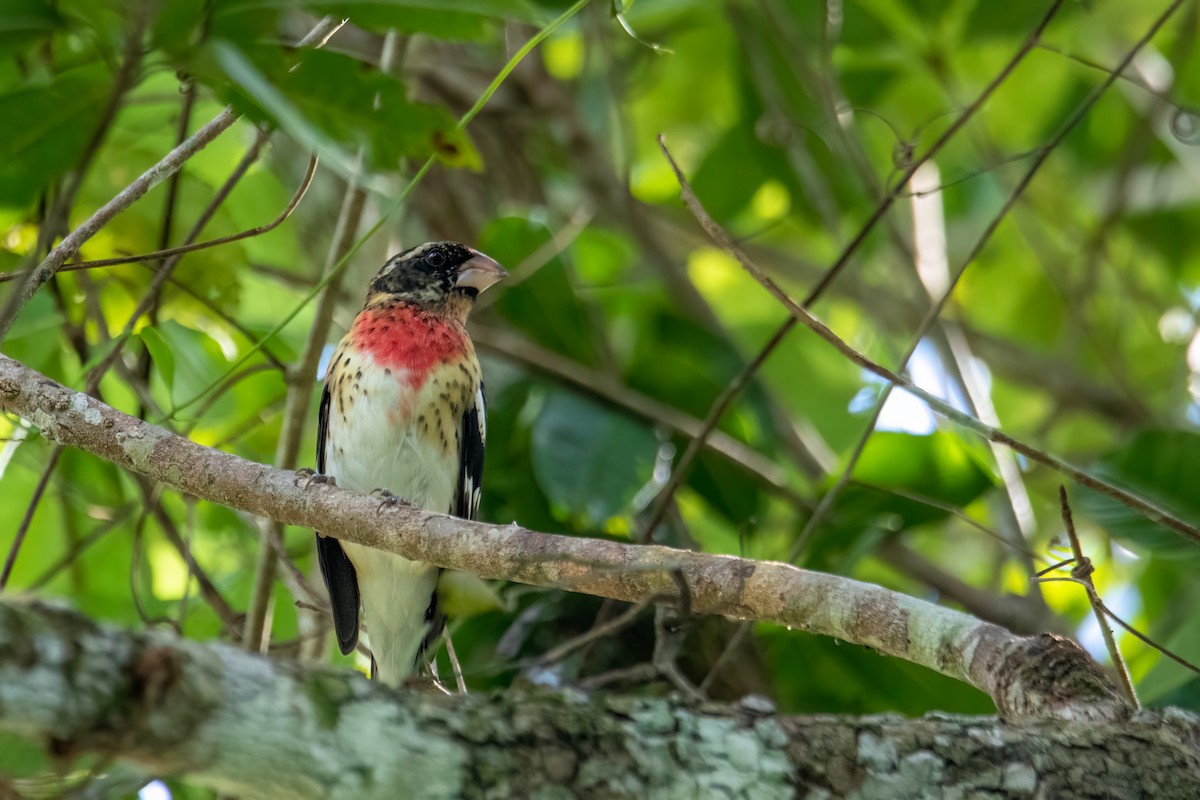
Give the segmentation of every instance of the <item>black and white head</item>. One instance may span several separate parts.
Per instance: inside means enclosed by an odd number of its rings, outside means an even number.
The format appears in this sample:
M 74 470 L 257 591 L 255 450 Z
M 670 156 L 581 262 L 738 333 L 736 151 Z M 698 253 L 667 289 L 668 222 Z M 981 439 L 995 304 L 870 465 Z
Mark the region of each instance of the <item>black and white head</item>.
M 369 284 L 368 299 L 374 299 L 381 295 L 427 308 L 434 308 L 456 299 L 473 300 L 480 293 L 508 275 L 507 271 L 493 259 L 458 242 L 442 241 L 422 244 L 394 256 L 387 261 Z

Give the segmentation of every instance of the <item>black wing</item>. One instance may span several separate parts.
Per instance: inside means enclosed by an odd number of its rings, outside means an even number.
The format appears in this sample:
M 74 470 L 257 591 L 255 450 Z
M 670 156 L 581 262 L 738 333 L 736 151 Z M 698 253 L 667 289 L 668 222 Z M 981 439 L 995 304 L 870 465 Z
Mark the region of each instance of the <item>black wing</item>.
M 476 395 L 474 404 L 467 409 L 462 422 L 460 454 L 460 470 L 458 490 L 455 507 L 451 512 L 462 519 L 474 519 L 478 510 L 481 493 L 486 435 L 486 412 L 484 390 L 481 382 Z
M 322 536 L 318 531 L 316 535 L 319 566 L 329 595 L 339 648 L 344 655 L 354 650 L 358 640 L 360 596 L 355 569 L 337 539 Z M 319 408 L 316 460 L 318 474 L 326 474 L 326 438 L 331 399 L 329 388 L 325 386 Z

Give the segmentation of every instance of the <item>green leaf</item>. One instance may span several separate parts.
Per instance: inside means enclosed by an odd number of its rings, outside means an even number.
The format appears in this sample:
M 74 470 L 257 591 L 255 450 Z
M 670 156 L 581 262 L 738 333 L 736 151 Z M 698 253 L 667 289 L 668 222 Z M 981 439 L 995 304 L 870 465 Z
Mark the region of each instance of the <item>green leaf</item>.
M 214 35 L 212 30 L 205 31 L 205 0 L 171 0 L 164 4 L 156 18 L 151 31 L 153 44 L 179 59 L 187 50 L 206 35 Z
M 733 525 L 740 528 L 752 520 L 761 509 L 764 495 L 759 486 L 741 469 L 723 457 L 705 450 L 700 456 L 685 484 L 700 495 L 711 509 L 717 512 Z M 750 533 L 755 529 L 752 525 L 743 529 Z M 682 448 L 687 446 L 681 442 Z
M 878 487 L 898 489 L 937 500 L 958 507 L 966 505 L 978 497 L 981 492 L 995 484 L 989 471 L 981 466 L 976 442 L 969 442 L 954 431 L 940 430 L 926 436 L 878 430 L 872 434 L 853 473 L 855 479 Z M 923 515 L 935 511 L 924 505 L 915 504 Z
M 371 172 L 395 171 L 405 157 L 423 158 L 433 154 L 450 166 L 479 167 L 478 153 L 446 109 L 407 100 L 404 84 L 345 55 L 323 51 L 303 50 L 298 63 L 289 68 L 285 60 L 269 48 L 254 48 L 252 61 L 249 52 L 228 41 L 214 41 L 208 46 L 214 60 L 238 89 L 232 100 L 253 116 L 275 122 L 306 147 L 320 153 L 325 162 L 347 177 L 358 174 L 355 154 L 361 147 L 365 168 Z
M 0 119 L 4 120 L 5 133 L 0 138 L 0 206 L 28 207 L 59 177 L 78 160 L 94 131 L 109 90 L 110 77 L 102 67 L 90 66 L 67 71 L 48 83 L 31 83 L 18 90 L 0 96 Z
M 102 361 L 108 357 L 113 351 L 123 346 L 128 338 L 127 334 L 124 333 L 111 339 L 102 346 L 93 348 L 91 356 L 88 360 L 79 370 L 84 373 L 89 372 Z
M 358 27 L 382 33 L 393 29 L 405 33 L 426 33 L 444 39 L 477 39 L 484 34 L 490 21 L 512 20 L 539 25 L 547 20 L 547 15 L 536 6 L 524 0 L 398 0 L 392 2 L 380 2 L 376 0 L 336 0 L 311 4 L 314 14 L 328 14 L 349 19 Z
M 801 635 L 778 626 L 761 624 L 755 627 L 755 638 L 766 662 L 778 678 L 774 687 L 781 711 L 787 713 L 820 713 L 863 714 L 897 712 L 913 716 L 936 710 L 973 714 L 992 713 L 995 709 L 987 696 L 967 684 L 905 661 L 880 655 L 864 647 L 843 644 L 826 638 Z M 796 665 L 805 665 L 802 671 Z
M 574 515 L 582 516 L 588 525 L 599 526 L 612 517 L 626 510 L 640 487 L 646 483 L 652 472 L 658 443 L 652 431 L 645 426 L 577 395 L 554 390 L 549 394 L 533 429 L 533 465 L 535 477 L 553 504 Z
M 20 778 L 48 772 L 52 769 L 53 765 L 42 746 L 10 732 L 0 732 L 0 774 L 10 778 Z
M 278 20 L 281 12 L 299 6 L 298 0 L 212 0 L 211 12 L 208 16 L 209 29 L 208 36 L 212 39 L 226 39 L 240 43 L 251 43 L 273 38 L 278 27 Z
M 495 305 L 509 321 L 544 346 L 585 363 L 594 363 L 596 358 L 588 312 L 574 292 L 565 261 L 561 255 L 554 255 L 523 280 L 499 286 Z M 545 226 L 532 220 L 516 217 L 506 217 L 493 221 L 480 235 L 479 248 L 512 270 L 553 241 L 551 233 Z
M 966 35 L 975 40 L 996 39 L 1006 43 L 1017 37 L 1027 36 L 1046 15 L 1048 5 L 1040 0 L 1012 0 L 1002 3 L 988 2 L 984 0 L 976 0 L 966 24 Z M 1084 10 L 1085 3 L 1066 3 L 1055 14 L 1055 25 L 1060 26 Z
M 175 360 L 170 347 L 158 330 L 151 326 L 147 326 L 140 331 L 139 335 L 148 351 L 154 364 L 168 389 L 173 391 L 174 387 L 175 367 Z
M 1200 435 L 1190 431 L 1153 430 L 1140 433 L 1127 445 L 1103 458 L 1092 471 L 1119 486 L 1125 487 L 1161 505 L 1165 510 L 1190 523 L 1200 523 L 1200 495 L 1196 492 L 1200 483 Z M 1095 492 L 1085 490 L 1079 493 L 1076 503 L 1080 511 L 1129 547 L 1173 558 L 1200 560 L 1200 546 L 1171 531 L 1116 500 Z
M 1187 709 L 1196 712 L 1200 712 L 1200 678 L 1193 677 L 1191 681 L 1186 681 L 1174 689 L 1156 698 L 1146 698 L 1147 704 L 1153 707 L 1175 707 Z M 1177 668 L 1179 672 L 1183 670 L 1182 666 Z
M 548 15 L 528 0 L 386 0 L 325 0 L 311 4 L 316 9 L 323 9 L 327 13 L 341 12 L 357 24 L 356 14 L 376 15 L 380 17 L 390 15 L 400 24 L 404 15 L 416 10 L 471 14 L 498 19 L 514 19 L 526 22 L 544 21 Z
M 459 619 L 484 613 L 495 610 L 504 610 L 506 606 L 504 600 L 499 593 L 494 582 L 486 581 L 472 574 L 453 570 L 443 572 L 438 581 L 438 589 L 444 612 L 454 619 Z
M 966 441 L 955 432 L 940 430 L 926 436 L 879 430 L 872 434 L 853 473 L 854 482 L 843 489 L 826 524 L 822 526 L 810 547 L 809 562 L 814 568 L 843 570 L 864 554 L 878 536 L 891 531 L 906 530 L 945 518 L 949 512 L 895 493 L 891 490 L 931 499 L 958 508 L 968 505 L 996 484 L 991 471 L 983 465 L 985 456 L 977 448 L 979 443 Z
M 0 56 L 30 50 L 63 26 L 62 16 L 44 0 L 0 0 Z
M 170 393 L 172 399 L 175 403 L 194 397 L 206 389 L 223 374 L 229 363 L 217 343 L 206 334 L 184 326 L 173 320 L 168 319 L 153 327 L 147 326 L 140 333 Z

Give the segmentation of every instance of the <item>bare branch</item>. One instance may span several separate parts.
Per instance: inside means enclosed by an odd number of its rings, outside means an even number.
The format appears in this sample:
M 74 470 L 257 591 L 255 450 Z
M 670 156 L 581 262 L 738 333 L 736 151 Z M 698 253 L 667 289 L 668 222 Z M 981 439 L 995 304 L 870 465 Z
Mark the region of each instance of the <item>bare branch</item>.
M 0 409 L 23 416 L 59 444 L 78 447 L 183 492 L 292 525 L 313 528 L 345 540 L 490 579 L 504 579 L 632 602 L 678 590 L 678 575 L 687 583 L 694 612 L 770 621 L 854 643 L 918 663 L 974 685 L 991 696 L 1002 714 L 1012 719 L 1049 714 L 1066 718 L 1117 719 L 1128 713 L 1122 696 L 1074 643 L 1051 635 L 1025 638 L 958 612 L 850 579 L 798 569 L 786 564 L 534 532 L 517 527 L 470 522 L 410 507 L 380 507 L 376 499 L 321 484 L 304 489 L 294 473 L 274 469 L 196 444 L 67 388 L 5 356 L 0 356 Z
M 931 562 L 893 536 L 884 541 L 875 551 L 884 562 L 931 587 L 946 599 L 957 603 L 970 613 L 1019 633 L 1036 633 L 1047 629 L 1048 615 L 1043 607 L 1034 607 L 1022 602 L 1023 598 L 1010 594 L 999 594 L 983 590 L 969 584 Z

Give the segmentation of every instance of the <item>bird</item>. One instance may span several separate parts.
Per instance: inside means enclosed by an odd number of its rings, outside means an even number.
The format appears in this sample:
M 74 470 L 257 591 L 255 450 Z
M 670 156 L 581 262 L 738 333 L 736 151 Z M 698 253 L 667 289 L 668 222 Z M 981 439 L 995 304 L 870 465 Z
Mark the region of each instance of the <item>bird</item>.
M 329 360 L 319 407 L 315 475 L 342 488 L 381 495 L 384 504 L 398 502 L 467 519 L 476 517 L 480 501 L 486 436 L 485 401 L 481 368 L 465 323 L 478 295 L 508 275 L 494 259 L 456 241 L 425 242 L 389 258 L 368 284 L 365 303 Z M 364 613 L 372 656 L 372 677 L 386 685 L 398 687 L 417 671 L 446 624 L 436 591 L 441 568 L 316 533 L 318 562 L 329 595 L 339 650 L 348 655 L 358 643 L 360 603 Z

